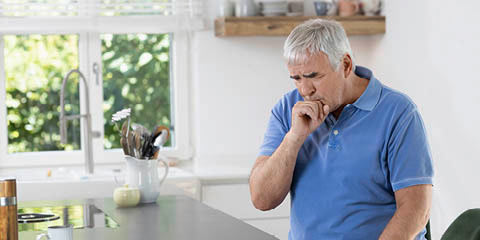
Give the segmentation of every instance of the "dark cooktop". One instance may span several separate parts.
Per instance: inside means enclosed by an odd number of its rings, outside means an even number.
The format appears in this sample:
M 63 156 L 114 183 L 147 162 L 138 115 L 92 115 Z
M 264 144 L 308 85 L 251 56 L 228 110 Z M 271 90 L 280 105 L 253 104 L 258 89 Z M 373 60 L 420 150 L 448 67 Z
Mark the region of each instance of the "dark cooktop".
M 118 223 L 102 211 L 92 204 L 83 204 L 79 205 L 54 206 L 32 207 L 24 207 L 18 209 L 18 223 L 19 231 L 44 231 L 50 226 L 67 225 L 71 224 L 75 229 L 84 228 L 115 228 L 119 227 Z
M 42 213 L 21 213 L 19 214 L 18 215 L 18 223 L 33 223 L 40 222 L 53 221 L 61 218 L 60 217 L 60 216 L 54 214 Z

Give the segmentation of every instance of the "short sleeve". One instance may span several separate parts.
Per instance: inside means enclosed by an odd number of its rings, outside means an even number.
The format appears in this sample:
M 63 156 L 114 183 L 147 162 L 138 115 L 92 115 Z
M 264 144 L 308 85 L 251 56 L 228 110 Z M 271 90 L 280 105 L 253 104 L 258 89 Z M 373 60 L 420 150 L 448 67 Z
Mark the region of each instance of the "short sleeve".
M 260 148 L 259 155 L 257 156 L 271 156 L 279 146 L 281 143 L 288 130 L 282 120 L 283 118 L 281 112 L 282 107 L 281 106 L 281 102 L 280 102 L 272 109 L 270 119 L 269 119 L 266 132 L 265 131 L 263 142 Z
M 414 185 L 425 184 L 433 184 L 433 167 L 431 154 L 423 121 L 417 109 L 414 107 L 402 115 L 394 129 L 388 144 L 388 166 L 390 173 L 390 181 L 394 191 Z

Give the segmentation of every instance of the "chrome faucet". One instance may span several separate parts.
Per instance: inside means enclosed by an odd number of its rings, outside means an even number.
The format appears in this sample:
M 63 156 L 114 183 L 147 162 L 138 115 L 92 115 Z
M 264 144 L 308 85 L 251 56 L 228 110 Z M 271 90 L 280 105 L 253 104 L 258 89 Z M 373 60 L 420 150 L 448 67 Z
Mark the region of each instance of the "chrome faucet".
M 72 69 L 74 70 L 69 71 L 63 80 L 61 89 L 60 100 L 61 109 L 60 118 L 60 125 L 61 143 L 66 145 L 67 139 L 67 120 L 72 120 L 82 118 L 84 119 L 84 135 L 82 147 L 84 149 L 85 163 L 85 173 L 90 175 L 94 173 L 94 168 L 92 146 L 92 137 L 100 137 L 100 132 L 92 132 L 91 122 L 91 118 L 89 100 L 89 91 L 87 82 L 83 74 L 77 69 Z M 67 116 L 65 114 L 65 104 L 64 99 L 66 82 L 69 78 L 71 74 L 77 72 L 85 85 L 86 107 L 86 113 L 84 114 L 71 115 Z

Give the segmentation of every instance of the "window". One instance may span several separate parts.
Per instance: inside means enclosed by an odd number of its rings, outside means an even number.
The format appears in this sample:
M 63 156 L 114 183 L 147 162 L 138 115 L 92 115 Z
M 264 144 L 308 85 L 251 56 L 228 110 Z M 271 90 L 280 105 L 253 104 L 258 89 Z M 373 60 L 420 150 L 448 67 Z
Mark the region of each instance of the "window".
M 78 120 L 73 121 L 69 129 L 69 141 L 65 147 L 60 144 L 58 121 L 58 102 L 60 98 L 60 89 L 64 73 L 74 68 L 78 68 L 78 35 L 4 35 L 4 63 L 6 82 L 6 98 L 8 137 L 8 153 L 43 151 L 62 150 L 80 150 L 80 124 Z M 70 81 L 67 86 L 66 110 L 74 114 L 79 114 L 79 96 L 78 81 Z
M 99 132 L 101 137 L 93 138 L 93 157 L 95 163 L 123 162 L 119 141 L 119 134 L 110 121 L 112 113 L 127 107 L 132 108 L 132 120 L 151 129 L 159 124 L 171 127 L 171 138 L 163 152 L 165 156 L 187 159 L 191 156 L 188 115 L 189 32 L 203 28 L 201 0 L 151 0 L 147 1 L 133 0 L 91 0 L 87 1 L 69 0 L 0 0 L 0 167 L 5 166 L 60 164 L 82 164 L 84 156 L 81 139 L 85 138 L 83 120 L 68 121 L 68 139 L 66 145 L 60 144 L 59 123 L 60 88 L 64 77 L 69 70 L 78 68 L 86 77 L 88 88 L 93 131 Z M 85 87 L 76 74 L 72 74 L 66 84 L 65 103 L 67 115 L 85 113 Z
M 103 82 L 104 104 L 103 103 L 105 132 L 104 137 L 104 145 L 106 149 L 120 148 L 120 137 L 117 130 L 113 125 L 107 123 L 114 113 L 125 106 L 131 107 L 133 112 L 132 121 L 140 123 L 152 131 L 155 126 L 159 125 L 172 126 L 171 121 L 171 114 L 170 107 L 171 103 L 170 84 L 170 40 L 171 38 L 169 34 L 102 34 L 101 37 L 103 76 Z M 171 141 L 167 141 L 167 146 L 172 146 Z

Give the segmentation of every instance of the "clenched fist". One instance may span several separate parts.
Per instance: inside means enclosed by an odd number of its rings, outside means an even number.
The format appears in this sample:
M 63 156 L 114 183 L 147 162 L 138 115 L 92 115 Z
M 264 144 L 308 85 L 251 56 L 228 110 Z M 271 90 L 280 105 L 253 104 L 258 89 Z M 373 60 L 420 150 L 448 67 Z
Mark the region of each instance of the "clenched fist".
M 329 106 L 323 104 L 319 101 L 298 101 L 294 106 L 292 110 L 292 125 L 290 130 L 291 134 L 295 135 L 299 139 L 304 140 L 316 129 L 322 124 L 329 112 Z

